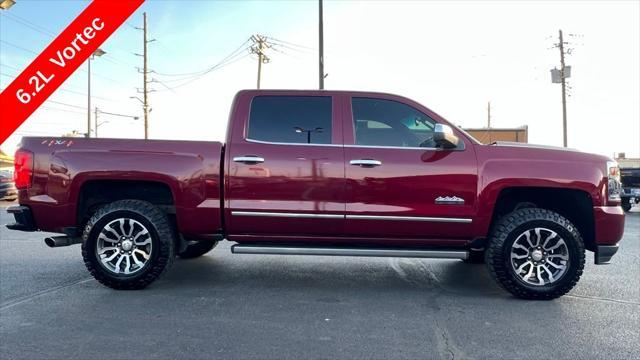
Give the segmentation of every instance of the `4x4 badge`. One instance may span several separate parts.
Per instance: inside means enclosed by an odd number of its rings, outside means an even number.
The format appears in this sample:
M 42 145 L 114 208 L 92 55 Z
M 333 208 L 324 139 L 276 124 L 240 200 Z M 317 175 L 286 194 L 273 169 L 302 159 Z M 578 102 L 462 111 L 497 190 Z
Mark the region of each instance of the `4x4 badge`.
M 440 196 L 435 199 L 435 203 L 438 204 L 451 204 L 460 205 L 464 204 L 465 200 L 461 198 L 456 196 L 448 196 L 442 197 L 444 196 Z

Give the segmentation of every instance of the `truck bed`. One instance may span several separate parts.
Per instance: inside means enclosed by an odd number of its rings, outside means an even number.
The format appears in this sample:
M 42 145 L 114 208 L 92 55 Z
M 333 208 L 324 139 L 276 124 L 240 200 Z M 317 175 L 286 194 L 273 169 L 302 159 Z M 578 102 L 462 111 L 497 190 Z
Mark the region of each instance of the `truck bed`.
M 34 153 L 34 168 L 33 185 L 26 191 L 20 193 L 20 204 L 28 206 L 33 213 L 38 229 L 46 231 L 67 232 L 78 224 L 77 219 L 86 207 L 99 206 L 100 200 L 98 194 L 106 189 L 114 189 L 112 185 L 122 183 L 122 190 L 130 193 L 136 189 L 158 192 L 158 197 L 170 190 L 172 201 L 165 204 L 169 213 L 175 213 L 176 223 L 184 236 L 220 233 L 222 228 L 221 217 L 221 156 L 224 144 L 217 142 L 157 140 L 106 139 L 24 137 L 20 148 Z M 135 185 L 154 183 L 158 186 L 144 187 Z M 91 194 L 92 198 L 83 198 Z

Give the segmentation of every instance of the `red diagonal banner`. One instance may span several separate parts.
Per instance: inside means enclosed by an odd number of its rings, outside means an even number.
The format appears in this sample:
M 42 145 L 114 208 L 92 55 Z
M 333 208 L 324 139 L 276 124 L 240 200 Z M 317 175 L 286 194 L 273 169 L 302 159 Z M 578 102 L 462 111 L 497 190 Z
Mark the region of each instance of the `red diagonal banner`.
M 75 71 L 145 0 L 94 0 L 17 78 L 0 94 L 0 145 Z

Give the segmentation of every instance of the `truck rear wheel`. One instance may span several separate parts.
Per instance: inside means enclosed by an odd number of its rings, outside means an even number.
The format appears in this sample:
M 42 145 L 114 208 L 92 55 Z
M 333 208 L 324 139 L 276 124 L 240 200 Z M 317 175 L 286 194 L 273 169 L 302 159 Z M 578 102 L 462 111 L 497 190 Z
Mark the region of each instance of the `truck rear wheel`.
M 141 289 L 147 286 L 168 270 L 174 260 L 176 236 L 165 213 L 148 202 L 136 200 L 121 200 L 103 206 L 88 220 L 83 233 L 82 254 L 86 267 L 94 278 L 104 285 L 116 289 Z
M 564 295 L 574 287 L 582 274 L 585 262 L 584 245 L 580 235 L 575 226 L 568 220 L 555 212 L 538 208 L 525 208 L 513 212 L 503 217 L 495 227 L 485 255 L 489 273 L 503 288 L 519 298 L 538 300 L 550 300 Z
M 217 241 L 189 241 L 187 248 L 177 254 L 180 258 L 187 259 L 196 258 L 201 256 L 212 250 L 217 244 Z
M 624 199 L 622 199 L 621 205 L 624 212 L 628 212 L 631 210 L 632 206 L 630 199 L 626 198 Z

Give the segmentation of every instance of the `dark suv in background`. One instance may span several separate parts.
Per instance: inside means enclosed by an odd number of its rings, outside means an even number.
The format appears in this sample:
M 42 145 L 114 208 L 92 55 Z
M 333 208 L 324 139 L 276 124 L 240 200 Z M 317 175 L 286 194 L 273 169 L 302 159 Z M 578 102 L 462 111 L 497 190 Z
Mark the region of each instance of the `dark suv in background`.
M 625 212 L 629 212 L 633 205 L 640 203 L 640 168 L 624 168 L 620 169 L 621 175 L 622 190 L 621 195 L 621 204 Z
M 0 200 L 6 200 L 13 201 L 17 199 L 17 192 L 14 181 L 13 176 L 13 172 L 9 170 L 4 170 L 0 169 Z

